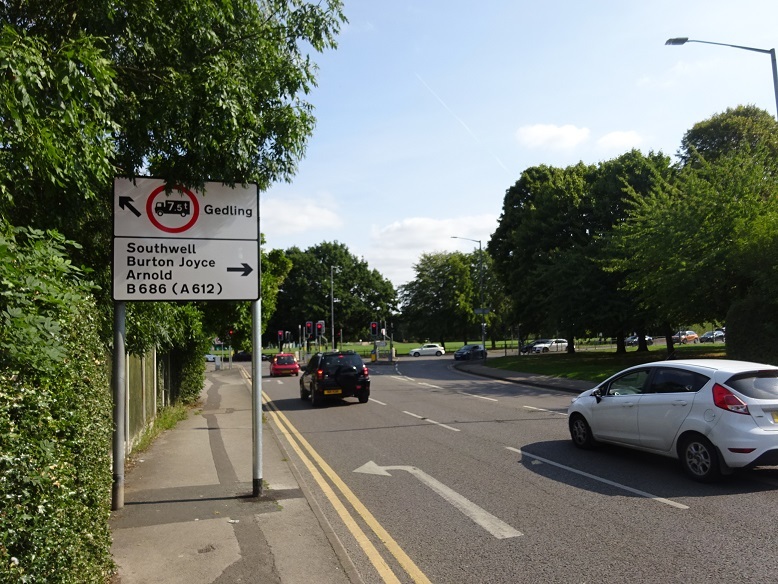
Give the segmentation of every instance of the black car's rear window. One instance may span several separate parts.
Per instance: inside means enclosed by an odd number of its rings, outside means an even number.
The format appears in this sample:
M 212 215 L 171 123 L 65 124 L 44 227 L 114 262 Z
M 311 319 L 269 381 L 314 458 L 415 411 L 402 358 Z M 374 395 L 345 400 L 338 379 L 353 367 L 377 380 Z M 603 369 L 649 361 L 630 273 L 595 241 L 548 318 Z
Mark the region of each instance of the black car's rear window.
M 363 363 L 360 357 L 355 354 L 340 354 L 336 355 L 324 355 L 322 364 L 326 368 L 333 368 L 342 365 L 351 366 L 359 368 L 363 367 Z
M 778 370 L 767 370 L 763 371 L 756 371 L 737 374 L 729 379 L 726 384 L 745 396 L 755 399 L 774 399 L 778 398 Z

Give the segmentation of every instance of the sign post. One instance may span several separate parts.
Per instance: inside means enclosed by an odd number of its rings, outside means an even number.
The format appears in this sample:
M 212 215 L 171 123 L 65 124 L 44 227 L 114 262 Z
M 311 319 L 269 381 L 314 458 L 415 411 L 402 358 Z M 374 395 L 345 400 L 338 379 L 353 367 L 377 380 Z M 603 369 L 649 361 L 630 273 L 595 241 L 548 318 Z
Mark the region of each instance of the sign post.
M 125 409 L 126 392 L 124 335 L 125 331 L 125 302 L 130 301 L 169 301 L 252 300 L 252 340 L 254 344 L 252 369 L 253 471 L 254 496 L 261 496 L 261 364 L 257 356 L 260 352 L 261 304 L 259 298 L 259 202 L 257 185 L 231 188 L 220 183 L 207 183 L 202 192 L 150 178 L 114 178 L 113 297 L 115 305 L 114 381 L 114 421 L 113 454 L 114 476 L 112 509 L 123 508 L 124 463 L 126 438 Z

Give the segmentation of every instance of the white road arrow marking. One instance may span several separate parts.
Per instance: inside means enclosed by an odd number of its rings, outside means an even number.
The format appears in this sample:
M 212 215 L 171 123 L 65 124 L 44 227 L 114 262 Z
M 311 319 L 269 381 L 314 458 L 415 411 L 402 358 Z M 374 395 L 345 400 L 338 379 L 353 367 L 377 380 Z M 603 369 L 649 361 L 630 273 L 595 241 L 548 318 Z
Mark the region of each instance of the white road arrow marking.
M 406 471 L 415 476 L 477 524 L 486 530 L 496 538 L 501 539 L 522 536 L 523 534 L 504 522 L 416 467 L 410 466 L 380 466 L 371 460 L 353 472 L 383 476 L 391 476 L 388 470 L 401 470 Z

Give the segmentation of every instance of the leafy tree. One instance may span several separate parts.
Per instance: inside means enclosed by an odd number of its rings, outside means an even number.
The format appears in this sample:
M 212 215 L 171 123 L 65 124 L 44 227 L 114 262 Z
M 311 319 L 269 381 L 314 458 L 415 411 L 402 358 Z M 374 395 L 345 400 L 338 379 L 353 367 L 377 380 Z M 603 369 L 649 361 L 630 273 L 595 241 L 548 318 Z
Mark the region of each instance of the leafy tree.
M 767 149 L 772 159 L 778 164 L 778 123 L 774 117 L 766 111 L 753 106 L 737 106 L 696 124 L 683 136 L 681 149 L 678 154 L 683 167 L 703 160 L 708 163 L 714 163 L 719 157 L 728 155 L 744 147 L 754 151 L 758 147 Z
M 766 259 L 776 259 L 777 179 L 769 170 L 773 163 L 772 153 L 761 147 L 754 151 L 748 145 L 719 156 L 713 165 L 701 159 L 685 167 L 672 184 L 658 184 L 649 197 L 635 198 L 628 220 L 617 227 L 612 243 L 621 255 L 616 264 L 627 273 L 626 286 L 640 295 L 646 305 L 652 307 L 668 322 L 679 324 L 694 322 L 721 322 L 735 301 L 747 297 L 754 288 L 775 291 L 777 282 L 773 272 L 764 269 Z M 632 245 L 635 240 L 643 242 L 640 246 Z
M 277 309 L 270 322 L 264 343 L 274 343 L 276 330 L 292 330 L 296 338 L 298 326 L 303 326 L 305 322 L 323 320 L 327 323 L 325 336 L 329 339 L 331 327 L 332 296 L 335 300 L 335 330 L 344 330 L 344 338 L 367 338 L 369 322 L 388 319 L 396 308 L 396 292 L 392 284 L 375 269 L 370 269 L 367 263 L 351 254 L 344 244 L 337 242 L 324 242 L 303 251 L 295 247 L 286 250 L 285 254 L 292 266 L 279 291 Z
M 582 326 L 578 296 L 584 288 L 580 279 L 570 279 L 569 268 L 577 266 L 574 262 L 565 261 L 565 256 L 574 249 L 585 245 L 590 238 L 585 221 L 581 221 L 589 212 L 587 177 L 593 172 L 592 167 L 579 164 L 565 169 L 542 166 L 530 168 L 523 173 L 519 181 L 507 192 L 498 226 L 488 246 L 504 285 L 512 294 L 517 318 L 525 330 L 567 331 L 571 339 Z M 571 342 L 568 351 L 574 350 Z
M 473 303 L 478 297 L 478 280 L 473 281 L 473 271 L 471 257 L 460 252 L 424 253 L 413 267 L 417 277 L 400 288 L 403 321 L 407 327 L 409 336 L 420 339 L 434 339 L 444 346 L 446 339 L 461 338 L 465 343 L 472 332 L 472 326 L 476 322 Z M 481 338 L 479 333 L 475 338 Z

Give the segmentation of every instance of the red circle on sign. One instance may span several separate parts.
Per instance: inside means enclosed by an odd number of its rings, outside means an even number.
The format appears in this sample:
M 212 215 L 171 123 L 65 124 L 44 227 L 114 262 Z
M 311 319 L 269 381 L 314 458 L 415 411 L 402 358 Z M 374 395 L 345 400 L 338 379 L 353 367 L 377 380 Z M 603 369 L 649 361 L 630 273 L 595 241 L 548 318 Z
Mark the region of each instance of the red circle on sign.
M 177 227 L 170 227 L 163 224 L 154 216 L 154 199 L 161 193 L 165 191 L 166 186 L 163 185 L 153 190 L 149 196 L 146 205 L 146 213 L 152 224 L 159 229 L 168 233 L 180 233 L 185 231 L 192 227 L 196 222 L 199 216 L 199 204 L 196 196 L 189 190 L 179 185 L 173 187 L 173 189 L 185 194 L 191 201 L 193 209 L 192 218 L 184 225 Z

